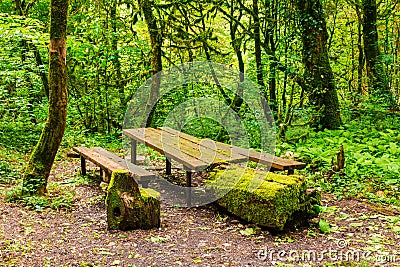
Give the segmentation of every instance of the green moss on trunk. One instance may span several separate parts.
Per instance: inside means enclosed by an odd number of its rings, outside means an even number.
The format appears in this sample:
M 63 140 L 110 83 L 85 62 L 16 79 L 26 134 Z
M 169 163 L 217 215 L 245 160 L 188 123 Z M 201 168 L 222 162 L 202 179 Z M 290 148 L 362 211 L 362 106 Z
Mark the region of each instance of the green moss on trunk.
M 125 171 L 114 171 L 112 174 L 108 189 L 106 200 L 108 229 L 113 230 L 147 229 L 160 226 L 160 210 L 159 193 L 151 189 L 147 189 L 139 188 L 133 178 Z
M 292 175 L 288 176 L 275 174 L 270 172 L 259 172 L 249 168 L 245 169 L 238 167 L 234 167 L 230 169 L 215 172 L 210 175 L 210 181 L 206 187 L 221 197 L 217 200 L 217 204 L 223 207 L 228 211 L 252 223 L 262 226 L 273 228 L 279 230 L 283 230 L 286 224 L 291 221 L 298 220 L 315 216 L 315 204 L 320 203 L 319 194 L 310 195 L 306 193 L 306 185 L 304 177 Z
M 305 67 L 304 79 L 309 95 L 309 101 L 315 108 L 318 115 L 314 121 L 314 125 L 329 129 L 337 129 L 341 124 L 341 120 L 337 92 L 333 72 L 329 62 L 328 43 L 328 34 L 326 24 L 326 20 L 322 1 L 306 0 L 295 1 L 301 26 L 301 34 L 303 45 L 303 63 Z
M 24 175 L 23 185 L 24 193 L 42 195 L 45 193 L 48 179 L 54 160 L 63 136 L 66 125 L 67 107 L 67 93 L 66 46 L 66 32 L 67 22 L 68 0 L 52 0 L 50 7 L 50 40 L 49 73 L 49 102 L 48 117 L 39 140 L 32 153 Z
M 155 2 L 150 0 L 142 0 L 140 5 L 147 27 L 150 39 L 150 45 L 151 49 L 150 54 L 150 59 L 152 71 L 152 77 L 151 90 L 148 103 L 146 105 L 146 114 L 148 114 L 146 123 L 146 127 L 154 127 L 154 123 L 155 105 L 159 95 L 160 85 L 160 75 L 155 75 L 162 70 L 162 51 L 163 35 L 161 29 L 159 29 L 157 23 L 157 19 L 153 13 Z

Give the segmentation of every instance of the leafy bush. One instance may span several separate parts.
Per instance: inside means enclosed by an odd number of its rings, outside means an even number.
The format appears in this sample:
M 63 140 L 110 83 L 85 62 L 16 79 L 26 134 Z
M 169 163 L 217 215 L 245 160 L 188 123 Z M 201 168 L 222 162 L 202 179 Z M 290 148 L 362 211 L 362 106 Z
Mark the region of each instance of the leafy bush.
M 318 132 L 309 132 L 308 137 L 292 144 L 288 143 L 277 143 L 277 155 L 283 155 L 288 151 L 295 152 L 296 159 L 307 162 L 308 166 L 305 172 L 312 186 L 321 186 L 324 190 L 334 193 L 338 196 L 359 196 L 386 203 L 399 203 L 400 171 L 400 134 L 398 130 L 398 122 L 390 118 L 380 121 L 374 121 L 368 116 L 363 116 L 359 120 L 346 123 L 341 130 L 326 130 Z M 341 172 L 333 173 L 331 164 L 332 156 L 335 159 L 341 145 L 343 145 L 345 153 L 345 169 Z

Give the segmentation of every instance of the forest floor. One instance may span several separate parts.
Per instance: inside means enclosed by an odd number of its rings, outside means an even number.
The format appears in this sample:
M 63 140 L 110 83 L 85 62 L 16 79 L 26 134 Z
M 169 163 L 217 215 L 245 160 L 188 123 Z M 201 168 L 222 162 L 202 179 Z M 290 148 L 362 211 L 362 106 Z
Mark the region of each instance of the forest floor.
M 272 233 L 265 229 L 259 229 L 222 212 L 212 205 L 196 208 L 169 207 L 163 202 L 161 211 L 162 219 L 160 229 L 128 231 L 108 231 L 104 203 L 105 194 L 97 184 L 72 184 L 67 182 L 78 175 L 78 162 L 69 159 L 58 162 L 51 176 L 52 182 L 60 185 L 73 187 L 75 193 L 73 206 L 66 210 L 39 209 L 33 210 L 14 203 L 7 203 L 0 198 L 0 266 L 171 266 L 400 266 L 400 216 L 398 210 L 369 203 L 359 199 L 343 199 L 339 202 L 333 195 L 323 194 L 323 204 L 327 208 L 320 216 L 328 221 L 331 226 L 331 231 L 328 235 L 320 232 L 317 220 L 304 227 L 283 233 Z

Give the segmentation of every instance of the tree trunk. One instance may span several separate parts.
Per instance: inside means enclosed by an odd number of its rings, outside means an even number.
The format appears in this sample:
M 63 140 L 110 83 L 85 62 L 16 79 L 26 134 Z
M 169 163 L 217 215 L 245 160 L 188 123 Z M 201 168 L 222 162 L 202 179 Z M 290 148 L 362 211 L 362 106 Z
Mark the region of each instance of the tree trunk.
M 357 91 L 361 96 L 363 93 L 363 85 L 362 81 L 364 64 L 365 62 L 364 57 L 364 53 L 362 47 L 362 28 L 361 30 L 362 20 L 361 15 L 359 9 L 359 8 L 356 4 L 356 10 L 358 21 L 357 29 L 358 35 L 357 46 L 359 54 L 358 57 L 358 63 L 357 76 L 358 74 L 357 80 L 358 78 L 357 85 Z
M 341 124 L 338 98 L 333 75 L 328 56 L 327 43 L 328 36 L 325 18 L 321 1 L 317 0 L 297 0 L 296 2 L 299 16 L 302 28 L 301 31 L 303 46 L 303 63 L 305 67 L 305 72 L 304 76 L 307 86 L 308 93 L 310 94 L 309 99 L 311 104 L 315 106 L 317 113 L 314 123 L 322 128 L 333 129 L 338 128 Z
M 277 87 L 277 81 L 276 77 L 277 73 L 276 71 L 277 67 L 277 62 L 274 60 L 270 60 L 269 63 L 270 74 L 269 81 L 269 100 L 271 109 L 277 111 L 277 99 L 276 95 Z M 274 58 L 276 58 L 276 51 L 275 42 L 273 34 L 271 34 L 270 39 L 270 48 Z
M 49 75 L 49 102 L 48 117 L 39 140 L 33 151 L 27 167 L 24 174 L 23 184 L 24 192 L 30 194 L 36 194 L 43 195 L 46 191 L 47 182 L 54 159 L 57 152 L 63 136 L 66 124 L 67 106 L 67 89 L 66 85 L 67 81 L 66 62 L 66 33 L 68 4 L 68 0 L 51 0 L 50 11 L 50 20 Z
M 378 102 L 383 103 L 391 103 L 391 94 L 386 75 L 381 59 L 380 55 L 378 39 L 377 20 L 377 9 L 376 0 L 363 0 L 363 13 L 364 17 L 363 22 L 364 51 L 365 55 L 366 63 L 367 74 L 369 83 L 369 90 L 371 94 L 377 98 Z
M 279 11 L 277 10 L 278 6 L 274 1 L 265 1 L 265 21 L 266 19 L 264 30 L 263 28 L 264 34 L 264 45 L 270 52 L 271 56 L 269 56 L 269 80 L 268 84 L 269 90 L 269 97 L 270 109 L 277 111 L 277 99 L 276 95 L 277 87 L 276 71 L 277 69 L 276 52 L 277 48 L 276 47 L 275 33 L 278 26 L 278 19 L 277 14 Z
M 115 85 L 118 90 L 119 94 L 120 102 L 120 109 L 121 111 L 125 110 L 127 101 L 124 90 L 125 84 L 123 81 L 123 79 L 121 71 L 121 66 L 120 57 L 118 49 L 118 40 L 119 36 L 117 36 L 118 32 L 117 31 L 117 24 L 118 20 L 117 13 L 117 7 L 118 3 L 113 1 L 112 6 L 110 12 L 112 28 L 112 35 L 111 39 L 112 49 L 114 54 L 113 63 L 115 68 L 116 76 Z
M 49 96 L 49 89 L 48 80 L 45 72 L 42 68 L 43 64 L 44 65 L 39 51 L 37 47 L 33 44 L 29 44 L 29 47 L 27 43 L 27 42 L 24 38 L 21 43 L 22 55 L 21 60 L 22 58 L 22 64 L 25 64 L 25 59 L 26 55 L 25 54 L 28 50 L 30 47 L 33 51 L 36 63 L 37 68 L 39 69 L 40 77 L 42 81 L 43 85 L 43 90 L 48 100 Z M 36 1 L 30 1 L 25 7 L 25 1 L 21 2 L 20 0 L 15 0 L 16 9 L 17 13 L 21 16 L 25 16 L 29 15 L 27 14 L 30 8 L 34 3 Z M 41 99 L 41 95 L 39 99 L 40 101 Z
M 159 193 L 149 188 L 144 189 L 139 187 L 127 171 L 113 171 L 107 191 L 106 204 L 108 228 L 110 230 L 121 230 L 144 229 L 149 229 L 160 226 L 160 210 Z
M 150 38 L 151 51 L 151 55 L 152 81 L 151 90 L 148 103 L 146 105 L 146 110 L 149 115 L 148 116 L 146 124 L 146 127 L 153 126 L 154 122 L 153 119 L 155 111 L 155 106 L 159 96 L 160 76 L 156 74 L 162 70 L 162 36 L 161 32 L 158 28 L 156 18 L 154 17 L 153 10 L 154 2 L 150 0 L 143 0 L 141 3 L 141 9 L 143 13 L 149 34 Z
M 253 30 L 254 45 L 254 49 L 256 64 L 256 75 L 258 84 L 262 87 L 263 87 L 262 90 L 265 91 L 265 86 L 263 78 L 263 71 L 262 56 L 261 49 L 260 28 L 260 20 L 259 15 L 258 0 L 253 0 L 253 17 L 254 21 Z M 264 92 L 265 97 L 268 98 L 266 93 Z
M 242 36 L 238 37 L 237 35 L 238 29 L 238 21 L 240 21 L 242 17 L 242 9 L 239 9 L 239 13 L 238 17 L 234 19 L 230 19 L 229 22 L 230 34 L 231 40 L 231 44 L 234 50 L 237 57 L 239 70 L 239 79 L 238 88 L 236 93 L 231 103 L 230 102 L 230 107 L 237 113 L 239 112 L 240 108 L 243 103 L 243 89 L 244 89 L 242 84 L 244 80 L 244 74 L 245 70 L 244 67 L 244 63 L 241 48 L 241 44 Z M 235 7 L 234 4 L 234 0 L 231 0 L 230 5 L 230 14 L 232 18 L 234 18 Z

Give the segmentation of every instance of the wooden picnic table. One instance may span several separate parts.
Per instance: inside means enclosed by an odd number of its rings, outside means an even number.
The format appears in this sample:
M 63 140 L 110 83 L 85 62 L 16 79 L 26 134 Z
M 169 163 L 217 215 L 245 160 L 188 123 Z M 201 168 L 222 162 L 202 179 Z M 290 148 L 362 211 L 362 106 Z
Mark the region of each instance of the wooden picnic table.
M 156 129 L 150 128 L 124 129 L 123 133 L 131 139 L 131 162 L 136 165 L 136 161 L 137 151 L 136 153 L 137 142 L 142 143 L 163 154 L 166 156 L 166 173 L 167 175 L 171 174 L 171 159 L 172 159 L 182 164 L 186 172 L 186 180 L 187 186 L 191 186 L 191 178 L 192 172 L 203 170 L 213 164 L 220 164 L 229 162 L 234 163 L 244 162 L 248 160 L 247 156 L 237 153 L 234 148 L 222 147 L 218 147 L 213 144 L 217 143 L 210 140 L 203 140 L 166 127 Z
M 131 139 L 131 162 L 136 165 L 137 149 L 137 142 L 142 143 L 163 154 L 166 156 L 166 175 L 171 174 L 171 159 L 175 160 L 183 165 L 186 172 L 186 183 L 189 188 L 191 185 L 191 178 L 192 172 L 200 171 L 214 164 L 247 162 L 249 160 L 271 166 L 271 170 L 287 170 L 289 174 L 293 174 L 294 169 L 299 169 L 304 168 L 307 164 L 291 160 L 281 158 L 265 153 L 263 153 L 207 139 L 201 139 L 168 127 L 161 127 L 157 129 L 149 128 L 123 129 L 123 133 Z

